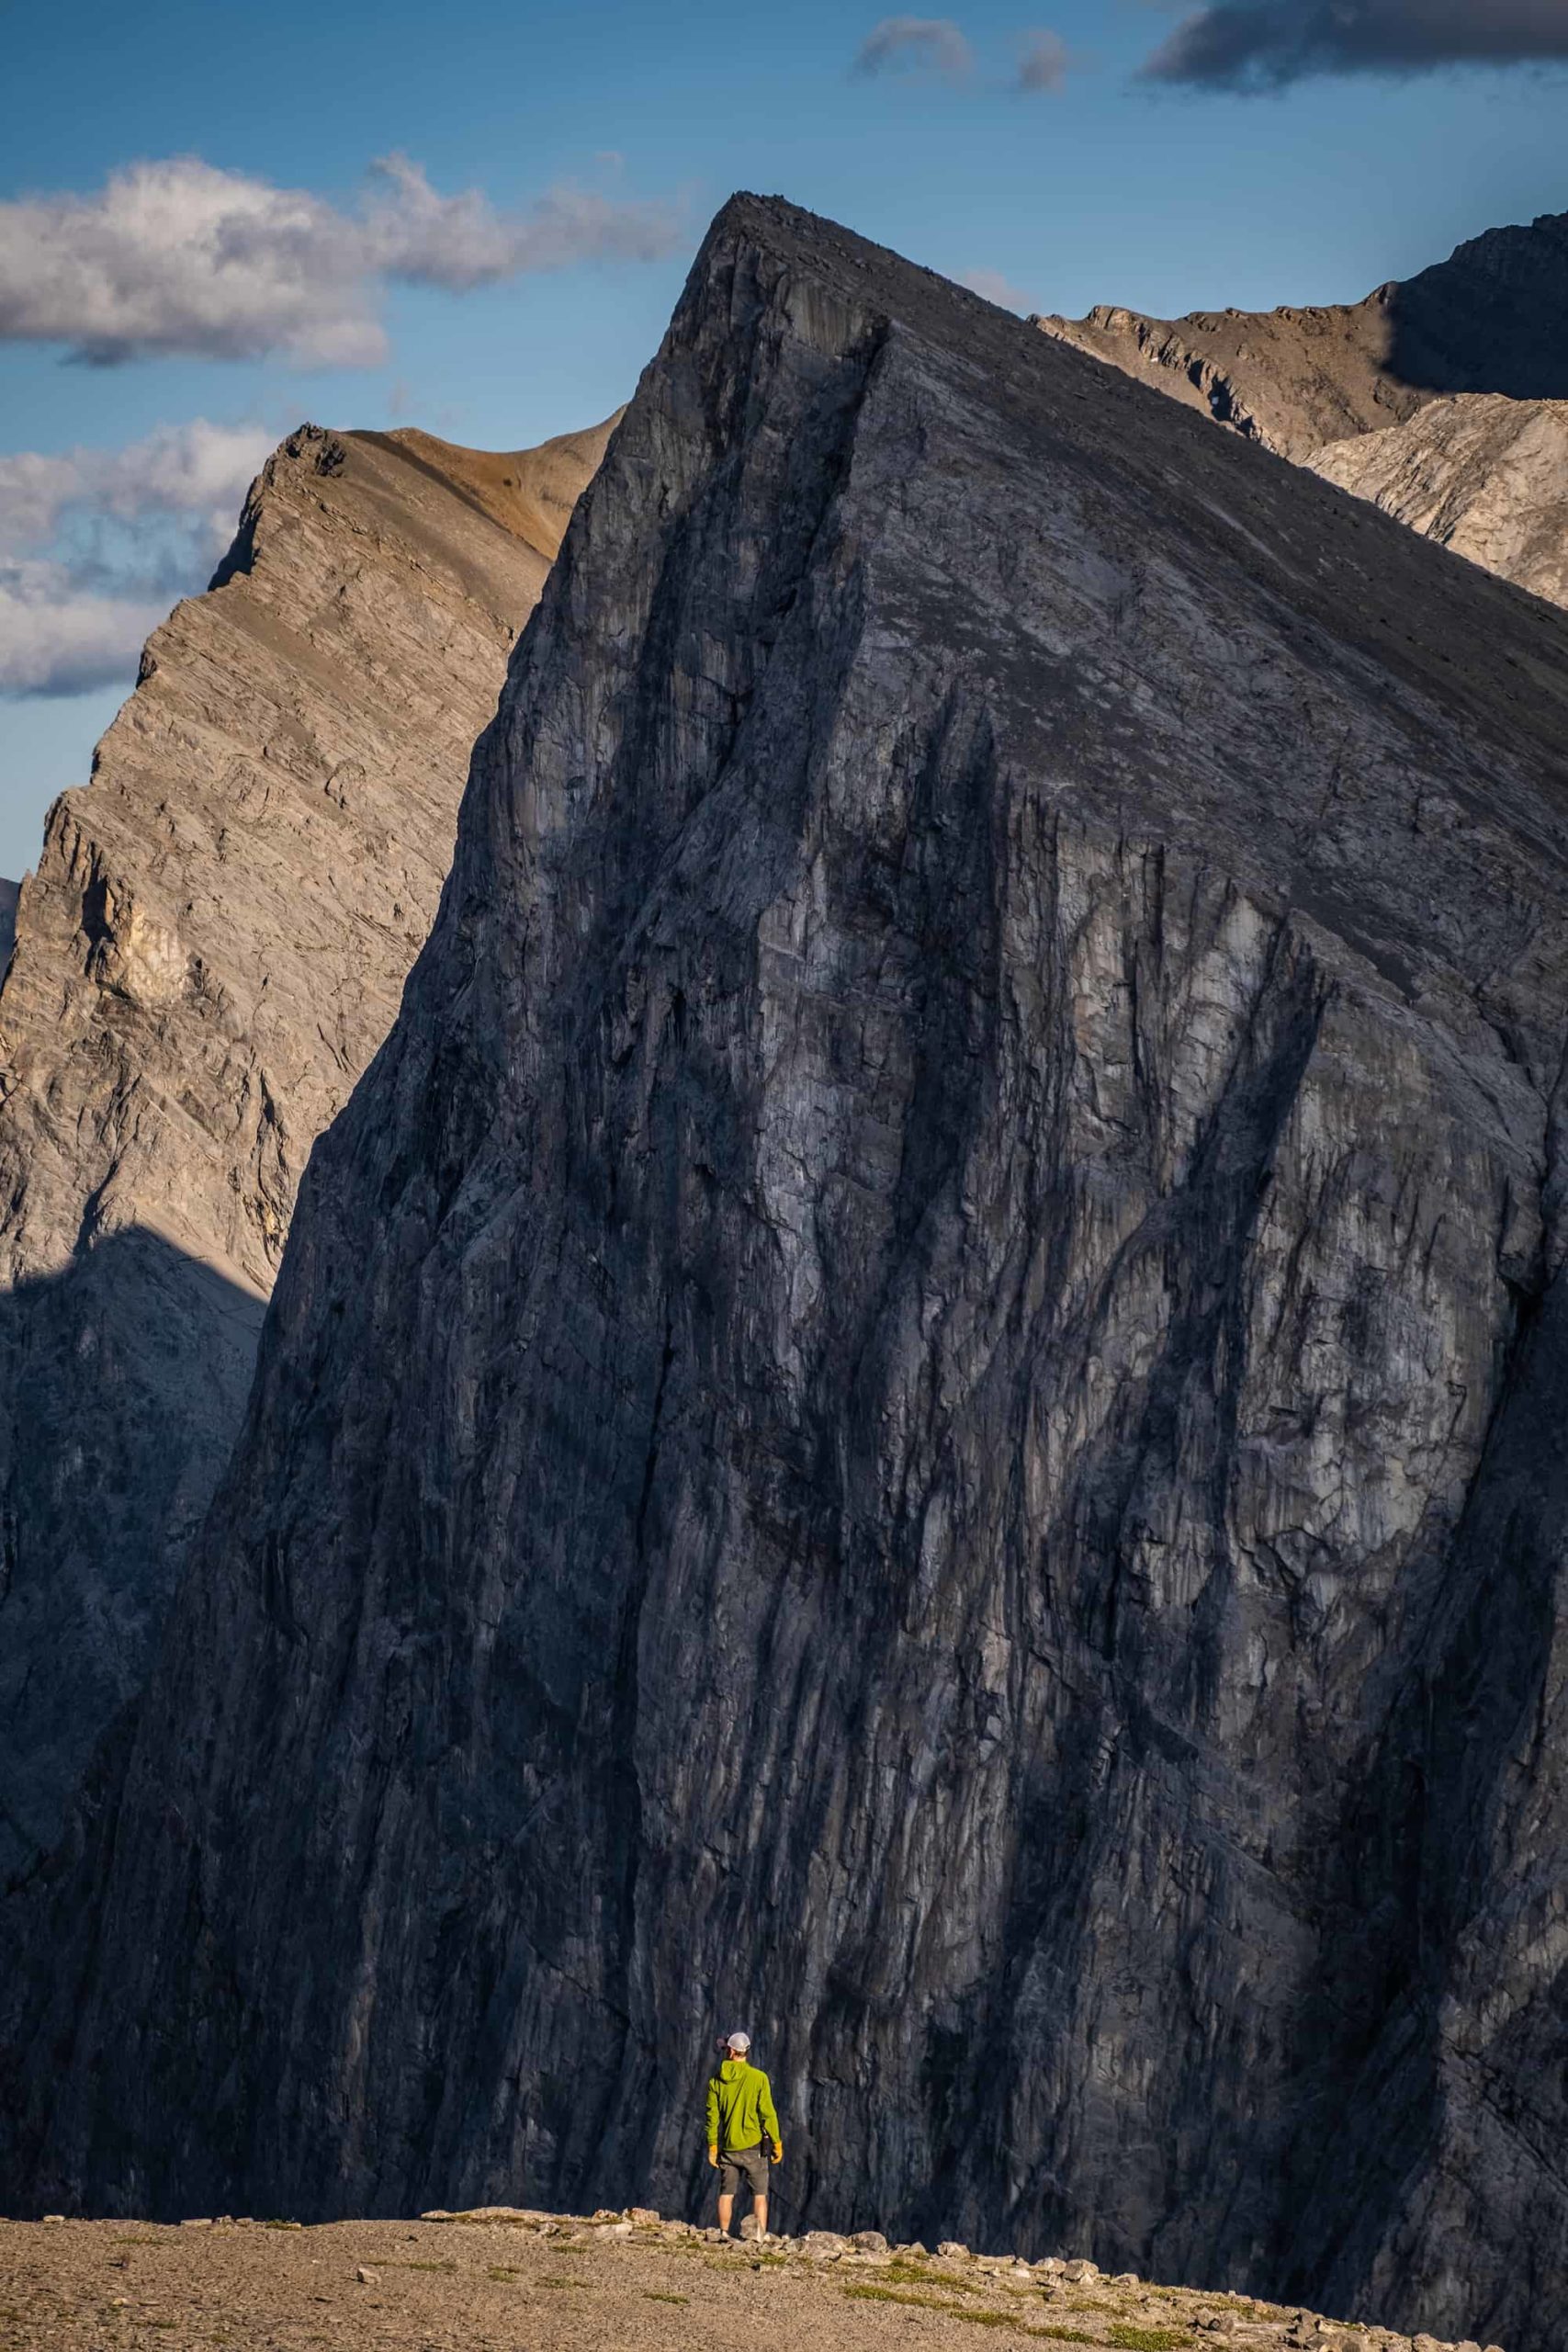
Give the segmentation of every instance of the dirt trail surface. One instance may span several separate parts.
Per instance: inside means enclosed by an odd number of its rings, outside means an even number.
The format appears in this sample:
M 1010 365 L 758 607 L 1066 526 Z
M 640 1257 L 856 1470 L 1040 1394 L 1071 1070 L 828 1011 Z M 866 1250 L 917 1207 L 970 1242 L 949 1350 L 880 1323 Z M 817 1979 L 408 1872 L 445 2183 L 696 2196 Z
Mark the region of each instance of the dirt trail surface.
M 1340 2325 L 1308 2311 L 1100 2276 L 1091 2263 L 1049 2258 L 1029 2265 L 958 2249 L 889 2248 L 874 2233 L 772 2240 L 765 2251 L 686 2222 L 604 2213 L 592 2222 L 499 2210 L 496 2216 L 329 2225 L 208 2220 L 164 2226 L 123 2221 L 0 2225 L 0 2346 L 7 2352 L 107 2352 L 107 2347 L 264 2346 L 274 2352 L 341 2342 L 425 2352 L 460 2343 L 471 2352 L 615 2346 L 687 2352 L 694 2342 L 811 2344 L 815 2352 L 879 2352 L 884 2346 L 971 2344 L 976 2325 L 1012 2338 L 1108 2347 L 1106 2352 L 1198 2352 L 1202 2345 L 1317 2346 L 1336 2352 L 1438 2352 L 1433 2339 Z

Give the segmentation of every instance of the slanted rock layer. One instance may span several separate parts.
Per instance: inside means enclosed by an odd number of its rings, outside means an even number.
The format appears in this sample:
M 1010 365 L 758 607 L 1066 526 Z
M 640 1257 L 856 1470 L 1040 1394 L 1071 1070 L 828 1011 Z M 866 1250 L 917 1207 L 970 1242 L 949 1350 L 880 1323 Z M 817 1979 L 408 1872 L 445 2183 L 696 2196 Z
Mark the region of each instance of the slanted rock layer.
M 124 1779 L 36 1906 L 50 1977 L 6 1988 L 5 2162 L 39 2205 L 386 2214 L 432 2201 L 688 2202 L 705 2191 L 692 2056 L 738 2018 L 760 2037 L 785 2118 L 795 2221 L 1051 2251 L 1546 2352 L 1568 2289 L 1562 2072 L 1564 1378 L 1563 1074 L 1568 1036 L 1568 626 L 1553 611 L 945 284 L 784 205 L 727 207 L 567 542 L 476 762 L 443 909 L 387 1045 L 312 1158 L 271 1309 L 246 1426 L 179 1601 Z
M 334 434 L 305 426 L 267 461 L 210 593 L 180 605 L 146 648 L 140 684 L 99 746 L 92 785 L 54 804 L 37 872 L 25 884 L 0 1004 L 0 1880 L 28 1869 L 51 1843 L 97 1737 L 141 1678 L 162 1608 L 240 1420 L 259 1324 L 311 1142 L 342 1106 L 393 1019 L 405 974 L 434 916 L 473 738 L 492 712 L 512 639 L 537 598 L 573 496 L 601 456 L 608 427 L 515 455 L 465 451 L 420 434 Z

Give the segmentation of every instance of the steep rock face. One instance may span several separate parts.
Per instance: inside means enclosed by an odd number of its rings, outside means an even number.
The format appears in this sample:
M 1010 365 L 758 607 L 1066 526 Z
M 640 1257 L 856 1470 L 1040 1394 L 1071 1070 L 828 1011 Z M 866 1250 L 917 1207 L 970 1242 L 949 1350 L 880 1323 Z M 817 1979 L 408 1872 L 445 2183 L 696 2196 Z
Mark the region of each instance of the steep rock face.
M 492 711 L 512 639 L 536 600 L 576 489 L 598 462 L 608 427 L 514 455 L 464 451 L 423 435 L 332 434 L 306 426 L 268 460 L 210 593 L 181 605 L 148 644 L 140 684 L 98 748 L 92 784 L 54 804 L 37 872 L 23 887 L 0 1021 L 0 1880 L 26 1869 L 51 1842 L 98 1734 L 142 1673 L 152 1631 L 243 1411 L 259 1325 L 311 1141 L 342 1105 L 392 1020 L 405 975 L 434 914 L 472 740 Z
M 1568 212 L 1485 232 L 1408 281 L 1390 283 L 1352 306 L 1285 306 L 1265 314 L 1227 309 L 1168 322 L 1114 306 L 1098 306 L 1081 322 L 1044 315 L 1033 321 L 1043 331 L 1100 357 L 1286 456 L 1303 461 L 1322 445 L 1404 421 L 1437 394 L 1493 393 L 1527 401 L 1568 399 Z
M 1493 571 L 1556 604 L 1568 605 L 1568 402 L 1515 401 L 1496 394 L 1432 401 L 1405 424 L 1334 443 L 1311 454 L 1308 462 L 1324 476 Z
M 1564 2292 L 1562 2069 L 1544 2064 L 1562 1997 L 1563 1065 L 1568 1029 L 1568 628 L 1549 609 L 894 257 L 780 205 L 737 198 L 711 232 L 664 345 L 578 515 L 469 781 L 452 880 L 390 1039 L 310 1161 L 240 1445 L 179 1603 L 126 1775 L 36 1902 L 50 1976 L 6 1990 L 5 2160 L 18 2198 L 134 2210 L 333 2211 L 697 2194 L 702 2065 L 716 2022 L 748 2021 L 786 2115 L 790 2218 L 1079 2248 L 1148 2274 L 1262 2283 L 1544 2352 Z

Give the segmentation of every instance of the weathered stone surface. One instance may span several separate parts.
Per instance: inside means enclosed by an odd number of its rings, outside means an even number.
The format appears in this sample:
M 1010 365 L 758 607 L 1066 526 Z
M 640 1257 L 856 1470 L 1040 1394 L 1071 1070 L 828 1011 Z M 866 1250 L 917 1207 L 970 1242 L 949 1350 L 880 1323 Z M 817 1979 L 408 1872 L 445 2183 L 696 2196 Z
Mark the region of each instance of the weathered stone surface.
M 1568 1523 L 1562 1125 L 1568 1012 L 1568 624 L 1554 611 L 956 290 L 780 205 L 728 207 L 569 538 L 475 767 L 444 907 L 388 1044 L 310 1161 L 243 1436 L 176 1611 L 120 1794 L 85 1826 L 81 1861 L 36 1897 L 51 1980 L 6 1987 L 5 2159 L 35 2203 L 396 2211 L 433 2195 L 691 2205 L 707 2194 L 691 2067 L 719 2014 L 752 2024 L 785 2120 L 790 2226 L 876 2227 L 1275 2290 L 1543 2352 L 1564 2294 L 1562 1570 Z
M 1496 394 L 1431 401 L 1405 424 L 1341 441 L 1312 452 L 1307 460 L 1320 474 L 1476 562 L 1558 605 L 1568 605 L 1568 402 L 1519 402 Z
M 1568 213 L 1488 233 L 1409 282 L 1385 286 L 1357 305 L 1199 313 L 1173 322 L 1102 305 L 1082 321 L 1040 318 L 1039 326 L 1359 494 L 1475 561 L 1559 604 L 1568 600 Z
M 140 684 L 98 747 L 92 784 L 52 808 L 38 870 L 23 886 L 15 953 L 0 1000 L 0 1881 L 28 1868 L 57 1834 L 63 1808 L 106 1723 L 140 1681 L 153 1627 L 240 1419 L 258 1329 L 307 1155 L 389 1029 L 408 968 L 434 918 L 473 738 L 491 713 L 513 636 L 536 601 L 566 518 L 563 501 L 596 464 L 608 428 L 513 455 L 465 451 L 421 435 L 338 435 L 303 427 L 266 464 L 212 592 L 181 605 L 148 645 Z

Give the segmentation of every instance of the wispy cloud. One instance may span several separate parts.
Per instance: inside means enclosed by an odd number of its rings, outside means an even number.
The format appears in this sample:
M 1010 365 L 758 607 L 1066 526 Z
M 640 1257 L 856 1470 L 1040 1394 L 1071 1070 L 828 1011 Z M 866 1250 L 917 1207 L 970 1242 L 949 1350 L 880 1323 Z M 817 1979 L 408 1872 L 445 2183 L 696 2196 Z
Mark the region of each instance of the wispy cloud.
M 1038 29 L 1022 36 L 1015 87 L 1024 93 L 1057 93 L 1064 87 L 1070 61 L 1067 46 L 1060 35 L 1049 29 Z
M 959 273 L 958 282 L 987 300 L 1008 310 L 1026 313 L 1035 307 L 1031 298 L 1021 291 L 1000 272 L 989 267 L 976 267 Z
M 134 677 L 140 648 L 168 610 L 166 601 L 102 596 L 74 590 L 65 567 L 45 564 L 16 565 L 0 559 L 0 693 L 15 695 L 69 695 Z
M 195 519 L 217 538 L 227 540 L 246 488 L 273 446 L 273 437 L 260 427 L 219 425 L 198 418 L 182 425 L 160 428 L 140 441 L 117 448 L 78 447 L 61 453 L 24 452 L 0 457 L 0 553 L 37 545 L 52 536 L 68 508 L 86 508 L 128 522 L 160 514 Z
M 881 19 L 863 41 L 854 60 L 856 72 L 870 75 L 889 70 L 921 71 L 937 74 L 950 82 L 962 82 L 972 74 L 974 61 L 970 44 L 957 25 L 951 19 L 893 16 Z
M 1278 89 L 1314 75 L 1416 73 L 1459 65 L 1508 65 L 1568 60 L 1568 0 L 1231 0 L 1189 15 L 1141 68 L 1144 80 L 1249 92 Z
M 388 354 L 378 306 L 384 282 L 396 279 L 459 290 L 595 258 L 650 260 L 675 250 L 685 232 L 672 209 L 560 186 L 522 213 L 499 210 L 478 190 L 441 195 L 418 164 L 396 153 L 378 160 L 356 205 L 344 210 L 305 190 L 284 188 L 191 158 L 137 164 L 111 175 L 99 193 L 28 198 L 0 204 L 0 339 L 62 343 L 73 358 L 104 365 L 160 353 L 240 359 L 276 353 L 302 365 L 375 365 Z
M 200 586 L 231 535 L 243 493 L 272 445 L 272 435 L 257 428 L 224 426 L 199 420 L 163 429 L 121 448 L 81 447 L 61 453 L 20 452 L 0 458 L 0 693 L 32 695 L 67 694 L 133 678 L 140 647 L 177 595 Z

